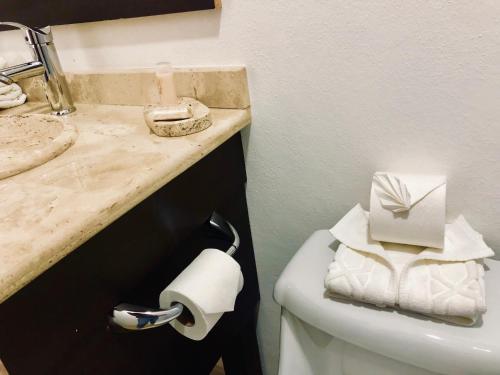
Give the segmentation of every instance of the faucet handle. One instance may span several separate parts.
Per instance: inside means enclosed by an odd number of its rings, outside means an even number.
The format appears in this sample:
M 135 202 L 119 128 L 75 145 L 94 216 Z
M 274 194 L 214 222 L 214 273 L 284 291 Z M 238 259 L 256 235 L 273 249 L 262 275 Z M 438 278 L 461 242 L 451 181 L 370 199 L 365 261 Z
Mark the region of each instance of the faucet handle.
M 11 26 L 23 30 L 26 34 L 25 38 L 27 43 L 31 45 L 38 45 L 43 44 L 52 43 L 53 39 L 50 25 L 43 28 L 39 28 L 31 27 L 15 22 L 0 22 L 0 25 Z

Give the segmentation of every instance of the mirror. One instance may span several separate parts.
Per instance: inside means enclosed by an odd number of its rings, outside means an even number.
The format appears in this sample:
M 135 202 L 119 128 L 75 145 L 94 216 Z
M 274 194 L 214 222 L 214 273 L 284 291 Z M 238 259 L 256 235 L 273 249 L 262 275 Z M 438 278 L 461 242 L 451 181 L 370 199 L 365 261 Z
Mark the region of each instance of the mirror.
M 1 21 L 13 21 L 36 27 L 43 27 L 49 25 L 56 25 L 136 17 L 181 12 L 220 8 L 222 0 L 101 0 L 47 0 L 43 1 L 37 0 L 2 0 L 1 11 Z

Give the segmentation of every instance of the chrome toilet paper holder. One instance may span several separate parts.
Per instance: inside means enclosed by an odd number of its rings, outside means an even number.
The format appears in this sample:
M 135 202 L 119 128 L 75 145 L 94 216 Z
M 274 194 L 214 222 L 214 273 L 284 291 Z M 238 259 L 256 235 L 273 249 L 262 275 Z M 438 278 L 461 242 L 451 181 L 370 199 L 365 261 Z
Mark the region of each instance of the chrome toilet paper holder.
M 175 319 L 180 318 L 183 312 L 189 313 L 182 304 L 177 303 L 168 309 L 155 309 L 126 303 L 122 303 L 114 307 L 110 320 L 111 324 L 127 330 L 145 330 L 162 326 Z M 233 239 L 231 246 L 226 250 L 226 254 L 233 256 L 240 246 L 240 238 L 238 233 L 234 227 L 220 215 L 214 212 L 210 218 L 209 223 L 210 227 L 218 233 L 224 238 Z

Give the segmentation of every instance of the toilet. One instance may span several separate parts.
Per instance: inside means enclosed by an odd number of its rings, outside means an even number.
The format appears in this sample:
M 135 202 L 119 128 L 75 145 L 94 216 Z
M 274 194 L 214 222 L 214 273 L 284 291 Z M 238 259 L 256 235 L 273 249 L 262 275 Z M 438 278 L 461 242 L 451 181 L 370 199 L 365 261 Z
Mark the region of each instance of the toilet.
M 433 320 L 424 316 L 398 310 L 378 308 L 355 302 L 344 302 L 330 299 L 325 295 L 324 280 L 328 266 L 333 259 L 336 243 L 328 230 L 321 230 L 316 232 L 305 242 L 286 267 L 276 284 L 274 294 L 275 300 L 281 307 L 281 329 L 279 375 L 402 375 L 447 374 L 500 375 L 500 261 L 486 259 L 486 282 L 488 310 L 476 326 L 470 327 L 457 326 Z

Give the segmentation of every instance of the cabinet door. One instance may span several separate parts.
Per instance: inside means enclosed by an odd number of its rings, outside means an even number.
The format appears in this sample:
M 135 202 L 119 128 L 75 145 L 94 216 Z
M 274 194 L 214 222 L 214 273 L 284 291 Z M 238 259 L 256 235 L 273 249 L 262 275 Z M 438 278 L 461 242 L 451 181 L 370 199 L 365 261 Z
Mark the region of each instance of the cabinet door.
M 229 370 L 238 368 L 237 362 L 246 363 L 247 368 L 260 372 L 255 337 L 255 313 L 259 298 L 254 256 L 248 220 L 244 188 L 245 176 L 240 137 L 235 136 L 212 153 L 72 253 L 12 297 L 0 305 L 0 355 L 11 375 L 22 374 L 158 374 L 175 372 L 182 374 L 208 374 L 220 356 L 227 356 Z M 151 330 L 118 332 L 108 325 L 108 316 L 114 306 L 122 302 L 157 307 L 160 291 L 172 280 L 206 247 L 224 247 L 228 245 L 209 237 L 204 224 L 215 209 L 238 228 L 241 238 L 241 246 L 235 257 L 241 263 L 246 285 L 238 297 L 235 311 L 225 315 L 204 341 L 195 342 L 180 335 L 168 325 Z M 233 347 L 241 344 L 243 336 L 248 347 L 237 360 Z

